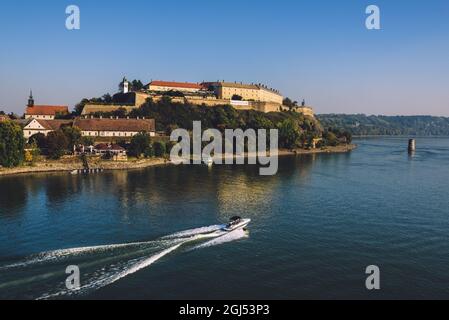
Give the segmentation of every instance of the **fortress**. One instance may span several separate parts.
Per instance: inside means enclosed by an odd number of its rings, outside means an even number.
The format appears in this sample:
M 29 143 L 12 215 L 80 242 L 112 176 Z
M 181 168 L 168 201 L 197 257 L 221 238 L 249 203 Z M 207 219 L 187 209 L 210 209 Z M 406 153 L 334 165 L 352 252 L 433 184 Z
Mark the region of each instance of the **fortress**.
M 141 90 L 135 91 L 131 91 L 129 82 L 124 78 L 122 83 L 121 92 L 113 95 L 113 103 L 109 104 L 86 104 L 81 115 L 86 116 L 101 112 L 106 113 L 115 111 L 119 109 L 124 109 L 128 112 L 141 106 L 150 98 L 154 101 L 158 101 L 167 96 L 171 97 L 172 101 L 176 103 L 188 103 L 194 105 L 204 105 L 210 107 L 226 105 L 230 105 L 239 110 L 253 110 L 266 113 L 271 112 L 278 112 L 290 109 L 283 105 L 284 98 L 278 90 L 270 88 L 262 84 L 248 84 L 233 82 L 226 82 L 222 81 L 197 83 L 158 81 L 153 81 L 148 84 Z M 312 108 L 307 106 L 303 102 L 303 105 L 293 108 L 294 111 L 313 117 L 314 113 Z

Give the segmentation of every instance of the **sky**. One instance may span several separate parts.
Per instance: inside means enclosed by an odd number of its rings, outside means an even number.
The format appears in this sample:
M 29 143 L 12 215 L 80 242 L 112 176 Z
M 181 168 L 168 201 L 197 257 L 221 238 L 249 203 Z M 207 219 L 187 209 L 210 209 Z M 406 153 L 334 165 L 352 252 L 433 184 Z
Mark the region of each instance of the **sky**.
M 106 93 L 116 93 L 121 78 L 139 79 L 146 83 L 156 80 L 200 82 L 221 80 L 263 83 L 280 90 L 284 95 L 313 106 L 317 113 L 355 113 L 397 115 L 425 115 L 449 116 L 449 0 L 276 0 L 231 0 L 221 1 L 203 0 L 125 1 L 85 0 L 1 1 L 0 9 L 0 110 L 23 114 L 30 90 L 34 93 L 36 104 L 74 105 L 82 99 L 101 96 Z M 376 5 L 380 8 L 381 30 L 368 30 L 365 26 L 367 5 Z M 66 7 L 73 4 L 80 8 L 81 30 L 66 30 Z

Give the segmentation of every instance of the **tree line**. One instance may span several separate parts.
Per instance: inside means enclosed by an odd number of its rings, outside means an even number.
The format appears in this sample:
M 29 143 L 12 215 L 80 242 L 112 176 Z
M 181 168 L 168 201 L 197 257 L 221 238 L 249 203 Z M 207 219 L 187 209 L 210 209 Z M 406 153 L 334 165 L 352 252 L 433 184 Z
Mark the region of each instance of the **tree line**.
M 449 136 L 449 118 L 445 117 L 423 116 L 369 116 L 362 114 L 346 115 L 348 114 L 325 114 L 317 116 L 324 127 L 338 128 L 349 132 L 353 135 L 360 136 L 372 135 L 415 136 Z

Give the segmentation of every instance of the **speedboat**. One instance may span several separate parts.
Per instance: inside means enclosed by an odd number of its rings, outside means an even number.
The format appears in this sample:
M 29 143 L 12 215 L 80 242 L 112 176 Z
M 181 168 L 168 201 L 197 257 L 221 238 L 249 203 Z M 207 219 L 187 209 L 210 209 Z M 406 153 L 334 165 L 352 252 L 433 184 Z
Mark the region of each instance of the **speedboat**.
M 241 217 L 238 216 L 232 217 L 227 225 L 220 230 L 228 232 L 233 231 L 241 228 L 245 228 L 251 221 L 251 219 L 242 219 Z

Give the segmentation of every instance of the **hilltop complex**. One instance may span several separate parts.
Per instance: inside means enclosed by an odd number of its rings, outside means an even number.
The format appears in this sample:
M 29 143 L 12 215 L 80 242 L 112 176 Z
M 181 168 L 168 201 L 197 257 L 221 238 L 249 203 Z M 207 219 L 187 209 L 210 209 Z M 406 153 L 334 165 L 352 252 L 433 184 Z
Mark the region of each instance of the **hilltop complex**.
M 130 83 L 124 78 L 122 83 L 120 92 L 113 96 L 113 102 L 109 104 L 95 103 L 86 104 L 82 112 L 83 117 L 96 113 L 103 113 L 113 112 L 119 109 L 124 109 L 129 112 L 143 105 L 149 97 L 158 102 L 164 97 L 169 96 L 174 103 L 186 103 L 194 105 L 204 105 L 210 107 L 229 105 L 233 106 L 236 110 L 254 110 L 266 113 L 271 112 L 278 112 L 289 108 L 283 105 L 284 98 L 280 92 L 262 84 L 248 84 L 233 82 L 226 82 L 222 81 L 197 83 L 161 81 L 152 81 L 140 90 L 130 90 Z M 314 116 L 313 108 L 307 106 L 304 104 L 293 109 L 308 116 Z

